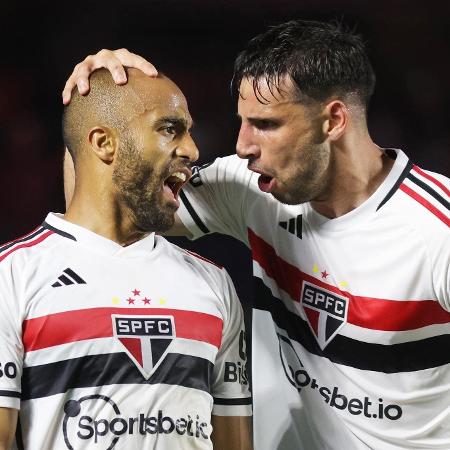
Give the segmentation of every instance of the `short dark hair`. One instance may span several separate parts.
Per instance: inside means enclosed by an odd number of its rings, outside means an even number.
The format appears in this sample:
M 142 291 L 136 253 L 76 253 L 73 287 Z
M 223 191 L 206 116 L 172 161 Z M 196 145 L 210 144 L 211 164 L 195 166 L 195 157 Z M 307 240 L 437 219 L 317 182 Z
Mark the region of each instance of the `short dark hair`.
M 280 83 L 286 75 L 291 78 L 297 90 L 296 94 L 300 101 L 310 99 L 317 101 L 323 101 L 334 95 L 343 96 L 352 93 L 356 94 L 366 109 L 375 86 L 375 75 L 367 55 L 364 43 L 360 36 L 345 28 L 343 24 L 301 20 L 293 20 L 273 27 L 250 40 L 246 47 L 238 56 L 235 62 L 232 85 L 238 89 L 242 79 L 247 78 L 252 80 L 255 94 L 260 102 L 267 101 L 261 94 L 258 82 L 264 79 L 273 93 L 272 88 L 280 92 Z

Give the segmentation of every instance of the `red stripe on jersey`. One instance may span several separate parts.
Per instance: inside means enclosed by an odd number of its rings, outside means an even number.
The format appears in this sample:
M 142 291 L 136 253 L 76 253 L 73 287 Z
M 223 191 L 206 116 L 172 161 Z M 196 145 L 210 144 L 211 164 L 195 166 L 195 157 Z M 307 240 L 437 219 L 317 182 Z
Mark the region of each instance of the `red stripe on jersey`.
M 418 167 L 419 166 L 414 165 L 412 170 L 416 171 L 419 174 L 433 183 L 441 189 L 449 196 L 450 196 L 450 191 L 445 185 L 435 178 Z
M 253 258 L 264 270 L 268 276 L 274 280 L 279 288 L 284 290 L 294 301 L 300 302 L 300 296 L 303 283 L 305 281 L 328 290 L 349 299 L 347 322 L 365 328 L 386 331 L 403 331 L 417 329 L 428 325 L 450 323 L 450 313 L 446 311 L 434 300 L 422 300 L 418 301 L 408 300 L 402 301 L 356 296 L 301 271 L 296 267 L 278 256 L 272 246 L 255 234 L 252 230 L 248 229 L 249 240 L 252 251 Z
M 0 248 L 1 248 L 13 243 L 26 238 L 34 233 L 41 228 L 43 227 L 39 226 L 30 232 L 20 237 L 14 239 L 8 242 L 7 242 L 0 244 Z
M 54 232 L 50 230 L 46 232 L 45 232 L 35 239 L 21 244 L 17 246 L 12 248 L 8 251 L 0 256 L 0 262 L 4 260 L 9 255 L 17 250 L 22 248 L 31 247 L 38 244 L 54 233 Z
M 209 314 L 193 311 L 156 308 L 113 308 L 105 307 L 62 312 L 25 320 L 23 324 L 23 343 L 26 352 L 37 350 L 67 343 L 91 339 L 113 337 L 112 314 L 149 317 L 157 315 L 169 315 L 174 317 L 176 334 L 177 337 L 207 342 L 219 348 L 221 344 L 223 321 L 219 318 Z
M 201 260 L 209 263 L 221 269 L 224 267 L 194 252 L 187 250 L 185 250 L 187 253 Z
M 450 219 L 442 212 L 432 204 L 415 191 L 405 184 L 401 184 L 400 189 L 419 203 L 427 209 L 437 217 L 448 226 L 450 226 Z

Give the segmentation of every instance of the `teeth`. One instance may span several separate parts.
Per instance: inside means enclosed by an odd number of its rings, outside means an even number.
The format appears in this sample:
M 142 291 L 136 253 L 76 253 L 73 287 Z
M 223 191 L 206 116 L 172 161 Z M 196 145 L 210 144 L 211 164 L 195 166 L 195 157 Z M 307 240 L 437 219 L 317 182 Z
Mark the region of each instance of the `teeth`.
M 172 174 L 173 177 L 177 177 L 178 178 L 182 181 L 186 181 L 186 174 L 185 174 L 181 172 L 176 172 Z

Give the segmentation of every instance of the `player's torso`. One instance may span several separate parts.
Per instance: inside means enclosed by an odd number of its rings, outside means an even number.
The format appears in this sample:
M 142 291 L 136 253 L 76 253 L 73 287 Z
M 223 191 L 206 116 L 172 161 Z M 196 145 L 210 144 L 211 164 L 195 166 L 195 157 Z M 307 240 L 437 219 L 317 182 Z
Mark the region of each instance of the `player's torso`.
M 43 253 L 41 258 L 37 257 L 25 270 L 23 342 L 25 353 L 22 381 L 21 428 L 26 449 L 105 449 L 109 448 L 132 449 L 204 449 L 211 448 L 210 433 L 210 417 L 212 402 L 209 385 L 214 361 L 222 336 L 223 306 L 202 277 L 172 257 L 162 254 L 157 259 L 135 258 L 118 258 L 97 253 L 88 249 L 72 251 L 69 246 L 61 246 L 60 252 Z
M 431 280 L 429 261 L 424 247 L 417 244 L 417 237 L 410 227 L 392 223 L 392 218 L 382 214 L 370 220 L 362 220 L 350 229 L 321 227 L 315 220 L 308 206 L 286 206 L 264 196 L 253 204 L 248 217 L 249 244 L 252 249 L 256 291 L 253 330 L 254 426 L 281 430 L 257 445 L 259 449 L 281 448 L 330 449 L 358 449 L 443 448 L 450 448 L 449 401 L 450 367 L 448 353 L 450 315 L 437 303 Z M 272 418 L 263 408 L 270 402 L 271 406 Z

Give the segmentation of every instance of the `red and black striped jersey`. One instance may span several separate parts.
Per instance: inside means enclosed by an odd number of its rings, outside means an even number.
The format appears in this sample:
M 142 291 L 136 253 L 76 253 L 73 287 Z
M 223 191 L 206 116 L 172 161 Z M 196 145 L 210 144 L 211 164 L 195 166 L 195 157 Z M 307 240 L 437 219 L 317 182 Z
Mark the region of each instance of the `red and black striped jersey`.
M 242 309 L 231 282 L 225 270 L 171 244 L 154 234 L 125 247 L 69 222 L 54 214 L 49 214 L 43 225 L 28 235 L 0 247 L 0 406 L 21 409 L 17 447 L 31 450 L 112 448 L 135 449 L 211 449 L 211 414 L 240 416 L 252 414 L 245 366 L 245 347 Z
M 253 409 L 255 449 L 264 450 L 278 448 L 311 450 L 410 449 L 450 449 L 450 285 L 449 180 L 444 176 L 424 170 L 412 164 L 401 150 L 385 150 L 395 161 L 390 173 L 374 193 L 357 208 L 339 218 L 329 219 L 317 213 L 310 204 L 286 205 L 258 189 L 257 175 L 247 169 L 247 162 L 235 156 L 219 158 L 212 164 L 197 170 L 181 196 L 183 202 L 178 214 L 195 239 L 211 231 L 233 236 L 246 244 L 252 251 L 255 288 L 252 334 Z

